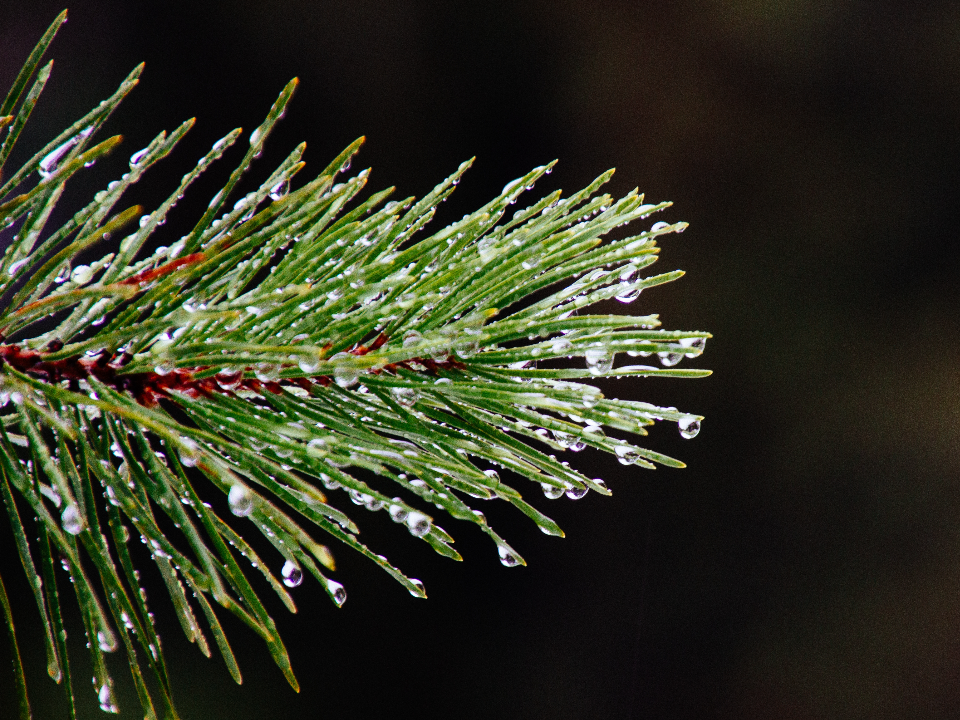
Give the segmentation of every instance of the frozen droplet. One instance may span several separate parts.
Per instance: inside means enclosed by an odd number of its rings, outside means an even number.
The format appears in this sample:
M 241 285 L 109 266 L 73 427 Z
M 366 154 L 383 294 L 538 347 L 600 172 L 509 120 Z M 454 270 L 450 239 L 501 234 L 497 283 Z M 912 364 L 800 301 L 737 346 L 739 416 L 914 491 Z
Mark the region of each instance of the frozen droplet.
M 244 374 L 241 368 L 224 368 L 217 372 L 214 378 L 218 385 L 225 390 L 233 390 L 239 385 Z
M 626 465 L 635 464 L 640 458 L 639 452 L 627 445 L 620 445 L 615 448 L 615 453 L 617 456 L 620 464 Z
M 68 140 L 53 150 L 41 159 L 38 164 L 38 172 L 42 178 L 46 179 L 55 173 L 61 160 L 67 153 L 72 148 L 79 142 L 76 136 Z
M 499 559 L 502 564 L 507 567 L 513 567 L 521 564 L 519 557 L 514 554 L 510 549 L 501 545 L 498 548 Z
M 604 347 L 596 347 L 594 348 L 588 348 L 585 352 L 585 360 L 588 371 L 593 375 L 601 375 L 611 370 L 613 363 L 613 357 Z
M 73 270 L 71 274 L 70 279 L 74 284 L 80 286 L 85 285 L 90 282 L 93 276 L 93 270 L 87 265 L 78 265 Z
M 328 592 L 338 607 L 341 607 L 345 602 L 347 598 L 346 590 L 342 584 L 333 580 L 327 579 L 326 583 Z
M 228 502 L 231 512 L 238 517 L 245 517 L 250 515 L 254 508 L 254 500 L 253 495 L 247 487 L 241 484 L 235 484 L 230 490 L 228 494 Z
M 97 639 L 99 648 L 105 652 L 114 652 L 117 648 L 117 643 L 115 635 L 109 631 L 101 630 L 97 632 Z
M 303 578 L 303 574 L 301 569 L 298 565 L 288 559 L 283 566 L 281 572 L 283 579 L 283 583 L 288 587 L 292 588 L 300 585 Z
M 685 439 L 692 439 L 699 433 L 701 425 L 700 421 L 691 415 L 678 420 L 678 428 L 681 436 Z
M 145 158 L 149 152 L 149 148 L 145 148 L 133 154 L 129 159 L 129 164 L 131 169 L 136 169 Z
M 410 407 L 414 405 L 419 398 L 418 393 L 412 388 L 399 387 L 391 388 L 391 393 L 399 404 L 405 407 Z
M 82 518 L 76 505 L 70 502 L 65 508 L 61 516 L 62 525 L 64 530 L 71 535 L 78 535 L 84 528 L 84 523 Z
M 275 185 L 271 189 L 269 195 L 272 200 L 276 201 L 281 199 L 288 194 L 290 183 L 288 178 Z
M 409 513 L 406 518 L 405 522 L 410 533 L 416 537 L 423 537 L 430 531 L 432 524 L 430 518 L 422 513 L 414 511 Z
M 684 354 L 670 351 L 662 351 L 657 353 L 659 359 L 662 365 L 666 367 L 670 367 L 676 365 L 684 358 Z
M 100 708 L 102 711 L 115 714 L 120 712 L 114 700 L 112 691 L 109 685 L 105 683 L 99 688 L 98 697 Z
M 635 300 L 641 294 L 642 288 L 636 285 L 632 285 L 628 283 L 624 283 L 619 287 L 619 291 L 615 298 L 615 299 L 622 303 L 629 303 Z
M 556 499 L 564 494 L 564 488 L 547 483 L 541 483 L 543 493 L 547 499 Z
M 569 499 L 576 500 L 582 499 L 588 492 L 588 488 L 585 486 L 580 488 L 576 487 L 572 487 L 566 490 L 566 495 Z

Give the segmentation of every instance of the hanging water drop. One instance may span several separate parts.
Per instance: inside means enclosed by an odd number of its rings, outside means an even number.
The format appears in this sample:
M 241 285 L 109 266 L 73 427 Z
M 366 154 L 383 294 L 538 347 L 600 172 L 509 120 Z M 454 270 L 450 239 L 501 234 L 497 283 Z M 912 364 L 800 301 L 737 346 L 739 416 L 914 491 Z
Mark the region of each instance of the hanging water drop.
M 686 353 L 688 356 L 693 357 L 699 356 L 704 350 L 706 339 L 701 337 L 695 338 L 685 338 L 680 340 L 679 343 L 682 347 L 694 349 L 694 352 Z
M 416 403 L 419 398 L 418 393 L 412 388 L 397 387 L 390 389 L 393 396 L 400 405 L 406 407 L 411 407 Z
M 250 515 L 254 508 L 254 500 L 253 495 L 247 487 L 241 484 L 235 484 L 230 490 L 228 494 L 228 502 L 231 512 L 238 517 L 245 517 Z
M 90 282 L 93 276 L 93 270 L 87 265 L 78 265 L 73 270 L 71 274 L 70 279 L 74 284 L 80 286 L 85 285 Z
M 298 363 L 299 368 L 305 373 L 310 374 L 314 374 L 320 365 L 320 359 L 316 356 L 309 356 L 305 357 L 301 357 Z
M 602 375 L 607 372 L 612 368 L 614 358 L 604 347 L 596 347 L 594 348 L 588 348 L 585 352 L 585 360 L 588 371 L 593 375 Z
M 424 584 L 418 579 L 414 578 L 410 578 L 410 583 L 416 587 L 409 589 L 410 594 L 416 597 L 425 598 L 426 596 Z
M 104 652 L 114 652 L 117 648 L 117 643 L 115 635 L 109 631 L 101 630 L 97 632 L 97 639 L 99 648 Z
M 346 590 L 342 584 L 333 580 L 328 579 L 326 582 L 328 592 L 338 607 L 341 607 L 345 602 L 347 598 Z
M 214 379 L 221 388 L 225 390 L 234 390 L 240 383 L 243 376 L 243 370 L 238 368 L 225 367 L 216 373 Z
M 71 535 L 78 535 L 84 528 L 84 523 L 75 504 L 70 503 L 65 508 L 61 516 L 62 525 L 64 530 Z
M 640 458 L 639 452 L 627 445 L 619 445 L 615 447 L 615 452 L 621 465 L 626 465 L 635 464 Z
M 38 164 L 38 173 L 44 180 L 55 173 L 61 160 L 67 153 L 72 148 L 78 143 L 78 139 L 74 136 L 53 150 L 41 159 Z
M 547 499 L 556 499 L 564 494 L 564 488 L 547 483 L 541 483 L 543 493 Z
M 136 169 L 148 154 L 150 148 L 145 148 L 133 154 L 129 159 L 129 164 L 131 169 Z
M 275 185 L 271 189 L 269 195 L 272 200 L 277 201 L 281 199 L 288 194 L 290 185 L 289 179 L 286 179 Z
M 279 367 L 272 363 L 264 362 L 260 362 L 255 365 L 254 372 L 257 379 L 263 382 L 268 382 L 277 380 L 279 376 Z
M 514 567 L 521 564 L 521 560 L 507 547 L 500 545 L 498 548 L 498 552 L 501 564 L 507 567 Z
M 120 712 L 114 700 L 112 690 L 108 684 L 104 683 L 98 691 L 98 697 L 100 708 L 102 711 L 115 714 Z
M 392 520 L 397 523 L 404 523 L 409 515 L 408 511 L 398 504 L 389 505 L 388 512 Z
M 572 487 L 566 490 L 566 494 L 567 498 L 574 500 L 578 500 L 583 498 L 587 493 L 589 489 L 585 486 L 581 487 Z
M 636 285 L 632 285 L 628 283 L 623 283 L 619 288 L 618 294 L 614 298 L 622 303 L 626 304 L 634 301 L 641 294 L 642 288 Z
M 670 367 L 676 365 L 684 358 L 684 354 L 670 351 L 662 351 L 657 353 L 659 360 L 664 367 Z
M 302 571 L 298 565 L 288 559 L 283 566 L 281 572 L 284 585 L 291 588 L 299 586 L 302 583 L 303 575 Z
M 681 436 L 685 439 L 692 439 L 699 433 L 701 425 L 700 421 L 694 417 L 688 416 L 678 420 L 678 428 Z
M 432 524 L 430 518 L 422 513 L 414 511 L 409 513 L 406 518 L 405 522 L 410 533 L 416 537 L 423 537 L 430 531 Z

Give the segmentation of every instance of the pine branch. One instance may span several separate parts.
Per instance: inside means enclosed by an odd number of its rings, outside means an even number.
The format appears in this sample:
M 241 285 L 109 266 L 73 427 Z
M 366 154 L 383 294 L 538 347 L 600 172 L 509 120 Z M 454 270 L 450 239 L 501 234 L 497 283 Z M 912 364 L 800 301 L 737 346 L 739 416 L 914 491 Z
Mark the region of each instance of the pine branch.
M 609 233 L 670 206 L 646 203 L 636 190 L 619 199 L 599 192 L 612 170 L 566 200 L 558 190 L 514 213 L 511 207 L 554 166 L 541 166 L 506 186 L 492 202 L 431 235 L 424 229 L 473 161 L 467 162 L 420 200 L 387 201 L 393 189 L 362 196 L 370 170 L 347 175 L 361 137 L 316 177 L 297 186 L 305 146 L 299 145 L 258 188 L 229 203 L 292 97 L 298 81 L 290 82 L 248 141 L 243 159 L 191 231 L 172 245 L 147 251 L 151 238 L 195 179 L 242 138 L 239 128 L 220 140 L 155 211 L 118 207 L 124 192 L 177 146 L 192 120 L 130 156 L 129 169 L 58 229 L 47 227 L 67 182 L 117 147 L 119 137 L 92 144 L 97 131 L 137 81 L 138 67 L 113 95 L 38 152 L 0 188 L 0 221 L 6 247 L 0 263 L 0 484 L 20 559 L 43 620 L 49 675 L 65 685 L 72 716 L 74 706 L 53 559 L 61 558 L 85 623 L 101 709 L 117 712 L 107 655 L 123 647 L 145 715 L 175 717 L 166 663 L 127 540 L 137 534 L 148 547 L 186 636 L 210 656 L 209 632 L 236 682 L 242 677 L 214 608 L 233 613 L 260 636 L 293 688 L 298 686 L 275 624 L 245 568 L 249 562 L 290 610 L 296 609 L 289 591 L 309 572 L 339 607 L 347 599 L 330 550 L 313 537 L 319 531 L 372 560 L 418 598 L 425 589 L 360 540 L 358 524 L 341 509 L 345 501 L 401 524 L 443 556 L 462 559 L 436 520 L 443 512 L 489 535 L 506 567 L 526 562 L 490 525 L 473 500 L 498 498 L 513 505 L 547 534 L 563 536 L 559 525 L 528 503 L 509 482 L 529 480 L 549 499 L 611 493 L 602 479 L 588 477 L 552 453 L 593 448 L 614 454 L 624 465 L 684 467 L 681 462 L 627 441 L 658 420 L 677 423 L 684 438 L 697 435 L 701 417 L 641 402 L 606 398 L 589 380 L 607 377 L 704 377 L 708 371 L 673 367 L 701 353 L 709 333 L 660 330 L 657 315 L 600 314 L 594 306 L 612 298 L 628 305 L 645 289 L 680 278 L 681 272 L 642 276 L 658 255 L 657 238 L 687 226 L 658 222 L 630 237 L 611 239 Z M 65 15 L 60 15 L 39 43 L 0 109 L 0 167 L 7 158 L 51 71 L 38 63 Z M 243 535 L 258 530 L 276 554 L 262 559 Z M 662 366 L 615 364 L 622 355 L 658 357 Z M 201 497 L 194 486 L 201 475 L 226 497 Z M 97 261 L 79 265 L 78 254 L 98 245 L 106 253 Z M 0 590 L 17 662 L 12 610 Z M 29 707 L 18 663 L 23 713 Z M 36 527 L 23 523 L 23 512 L 38 517 Z M 172 522 L 178 537 L 161 529 Z

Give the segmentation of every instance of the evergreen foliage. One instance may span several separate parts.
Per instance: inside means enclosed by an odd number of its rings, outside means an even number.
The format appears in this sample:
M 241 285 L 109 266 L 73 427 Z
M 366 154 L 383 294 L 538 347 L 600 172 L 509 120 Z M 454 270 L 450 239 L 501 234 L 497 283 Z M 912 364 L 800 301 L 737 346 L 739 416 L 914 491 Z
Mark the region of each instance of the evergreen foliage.
M 175 717 L 167 666 L 128 542 L 138 536 L 147 546 L 187 637 L 209 657 L 212 639 L 237 683 L 242 677 L 214 608 L 233 613 L 260 636 L 294 689 L 297 685 L 282 640 L 249 572 L 252 567 L 292 611 L 290 590 L 311 574 L 339 606 L 347 598 L 329 549 L 310 534 L 318 531 L 372 560 L 415 596 L 425 597 L 424 587 L 360 541 L 358 525 L 341 509 L 345 501 L 401 524 L 443 556 L 461 559 L 437 517 L 444 513 L 489 535 L 506 567 L 526 563 L 488 523 L 473 501 L 498 498 L 512 504 L 548 534 L 563 536 L 557 524 L 526 501 L 508 481 L 529 481 L 548 498 L 611 494 L 602 480 L 586 477 L 553 453 L 591 448 L 614 453 L 624 465 L 682 467 L 682 463 L 616 436 L 642 435 L 657 419 L 677 424 L 684 437 L 696 435 L 701 417 L 641 402 L 607 399 L 589 379 L 630 376 L 704 377 L 708 371 L 671 367 L 701 353 L 708 333 L 660 330 L 657 315 L 590 314 L 591 305 L 615 298 L 628 304 L 644 289 L 680 278 L 680 272 L 641 276 L 657 257 L 657 237 L 686 227 L 658 222 L 630 237 L 604 239 L 610 231 L 669 206 L 647 203 L 635 190 L 619 200 L 598 192 L 612 171 L 565 200 L 557 190 L 515 213 L 511 208 L 553 165 L 539 167 L 510 184 L 489 204 L 431 235 L 423 230 L 470 165 L 469 160 L 420 200 L 387 201 L 393 189 L 362 196 L 369 171 L 346 175 L 363 138 L 348 147 L 316 177 L 294 188 L 305 147 L 299 145 L 261 186 L 232 202 L 232 196 L 290 101 L 298 81 L 289 83 L 249 140 L 242 160 L 191 231 L 171 246 L 149 250 L 151 237 L 196 178 L 243 138 L 237 129 L 220 140 L 155 211 L 117 206 L 126 190 L 175 147 L 194 122 L 189 121 L 130 156 L 129 169 L 56 230 L 47 224 L 67 182 L 119 145 L 118 136 L 94 143 L 96 132 L 137 82 L 138 66 L 112 95 L 0 182 L 0 220 L 4 249 L 0 266 L 0 490 L 15 544 L 42 619 L 49 675 L 65 689 L 71 713 L 76 713 L 60 601 L 72 594 L 81 608 L 102 710 L 117 712 L 108 653 L 124 652 L 146 716 Z M 66 13 L 42 37 L 0 109 L 0 169 L 6 161 L 51 72 L 39 62 Z M 29 712 L 10 603 L 0 584 L 24 718 Z M 243 537 L 258 530 L 276 553 L 261 559 Z M 661 366 L 613 364 L 622 355 L 659 357 Z M 194 487 L 202 476 L 223 495 L 201 498 Z M 77 256 L 96 245 L 106 254 L 82 265 Z M 69 571 L 69 585 L 54 577 L 57 562 Z

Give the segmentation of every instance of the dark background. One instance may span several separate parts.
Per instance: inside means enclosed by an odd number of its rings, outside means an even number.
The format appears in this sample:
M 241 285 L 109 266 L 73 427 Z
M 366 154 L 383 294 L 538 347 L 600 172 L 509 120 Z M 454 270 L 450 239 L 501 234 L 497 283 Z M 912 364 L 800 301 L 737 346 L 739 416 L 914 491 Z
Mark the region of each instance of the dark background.
M 361 133 L 369 139 L 354 167 L 373 166 L 372 185 L 420 196 L 473 154 L 479 159 L 435 226 L 472 210 L 532 166 L 560 158 L 557 171 L 537 188 L 575 190 L 609 167 L 618 167 L 610 192 L 640 187 L 651 201 L 674 200 L 665 220 L 691 222 L 685 235 L 666 238 L 658 270 L 685 269 L 683 281 L 645 293 L 633 308 L 661 313 L 666 328 L 707 329 L 716 335 L 696 364 L 716 371 L 708 380 L 620 382 L 615 395 L 673 405 L 708 416 L 696 441 L 681 441 L 673 427 L 658 427 L 648 444 L 688 461 L 688 469 L 645 472 L 585 453 L 571 458 L 577 468 L 607 478 L 615 497 L 538 503 L 566 528 L 567 540 L 549 539 L 508 511 L 488 513 L 531 565 L 524 569 L 503 569 L 489 543 L 449 521 L 466 563 L 442 561 L 393 527 L 367 523 L 368 541 L 427 584 L 430 601 L 416 601 L 375 567 L 334 547 L 351 599 L 338 611 L 309 580 L 295 594 L 301 612 L 292 617 L 272 602 L 303 690 L 294 695 L 260 643 L 236 623 L 228 623 L 246 682 L 235 688 L 219 660 L 207 660 L 185 642 L 156 578 L 152 596 L 184 718 L 416 717 L 421 718 L 954 718 L 960 716 L 960 373 L 960 288 L 955 248 L 960 210 L 960 6 L 949 1 L 906 4 L 881 0 L 737 0 L 493 2 L 136 2 L 77 0 L 51 51 L 56 68 L 14 163 L 108 95 L 137 62 L 148 62 L 142 81 L 107 128 L 128 136 L 122 152 L 91 170 L 81 200 L 123 171 L 127 155 L 194 114 L 199 122 L 177 152 L 134 190 L 131 199 L 154 205 L 214 141 L 239 124 L 252 131 L 287 80 L 299 75 L 303 85 L 258 168 L 262 175 L 303 139 L 313 173 Z M 0 2 L 0 84 L 5 88 L 61 4 L 31 0 Z M 39 629 L 24 581 L 8 570 L 38 719 L 64 717 L 63 699 L 44 673 Z M 98 717 L 75 612 L 72 639 L 83 717 Z M 198 185 L 166 229 L 172 242 L 201 212 L 217 184 Z M 15 713 L 11 676 L 0 672 L 0 718 Z M 119 694 L 126 718 L 140 714 L 128 680 Z M 117 679 L 126 673 L 119 653 L 113 665 Z

